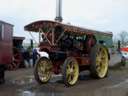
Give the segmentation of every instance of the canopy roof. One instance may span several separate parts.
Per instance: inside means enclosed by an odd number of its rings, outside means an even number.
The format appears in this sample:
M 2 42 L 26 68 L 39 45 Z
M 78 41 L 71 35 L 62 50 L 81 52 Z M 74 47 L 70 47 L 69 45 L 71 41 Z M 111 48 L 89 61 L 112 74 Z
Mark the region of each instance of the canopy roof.
M 111 35 L 112 37 L 112 32 L 106 33 L 108 32 L 103 32 L 92 30 L 79 27 L 67 24 L 65 24 L 53 21 L 46 20 L 43 20 L 39 21 L 33 22 L 25 26 L 24 28 L 26 31 L 39 32 L 39 29 L 43 29 L 43 30 L 51 28 L 55 28 L 57 26 L 61 26 L 63 28 L 64 32 L 70 32 L 76 34 L 98 34 L 96 33 L 107 35 Z

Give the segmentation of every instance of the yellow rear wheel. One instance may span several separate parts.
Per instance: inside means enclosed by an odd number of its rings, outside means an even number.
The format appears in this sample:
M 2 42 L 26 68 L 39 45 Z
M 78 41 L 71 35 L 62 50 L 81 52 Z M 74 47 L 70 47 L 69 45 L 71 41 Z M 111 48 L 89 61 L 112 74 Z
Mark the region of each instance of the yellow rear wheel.
M 79 72 L 79 67 L 77 62 L 74 58 L 70 57 L 66 59 L 63 66 L 63 76 L 64 82 L 66 86 L 71 86 L 75 84 L 76 84 L 77 80 L 78 80 Z
M 108 65 L 109 61 L 108 56 L 108 52 L 105 46 L 101 45 L 97 45 L 93 47 L 91 51 L 91 75 L 94 77 L 99 78 L 103 78 L 107 75 L 108 71 Z

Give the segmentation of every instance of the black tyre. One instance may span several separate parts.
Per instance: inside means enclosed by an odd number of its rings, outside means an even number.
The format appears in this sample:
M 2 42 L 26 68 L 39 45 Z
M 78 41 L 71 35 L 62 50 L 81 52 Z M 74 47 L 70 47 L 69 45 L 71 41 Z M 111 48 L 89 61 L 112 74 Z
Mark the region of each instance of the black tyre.
M 52 74 L 52 64 L 50 60 L 47 58 L 43 57 L 39 59 L 35 65 L 34 72 L 34 76 L 36 80 L 39 84 L 47 83 L 50 79 Z
M 5 81 L 5 65 L 4 64 L 0 64 L 0 84 L 3 84 Z
M 108 52 L 105 46 L 98 44 L 94 46 L 91 50 L 90 57 L 91 61 L 90 70 L 91 76 L 95 78 L 103 78 L 107 76 L 108 72 L 108 67 L 109 61 Z
M 71 57 L 70 57 L 66 59 L 63 65 L 63 79 L 66 86 L 74 86 L 72 85 L 76 84 L 77 80 L 78 82 L 79 71 L 79 67 L 77 62 L 76 59 L 75 59 Z

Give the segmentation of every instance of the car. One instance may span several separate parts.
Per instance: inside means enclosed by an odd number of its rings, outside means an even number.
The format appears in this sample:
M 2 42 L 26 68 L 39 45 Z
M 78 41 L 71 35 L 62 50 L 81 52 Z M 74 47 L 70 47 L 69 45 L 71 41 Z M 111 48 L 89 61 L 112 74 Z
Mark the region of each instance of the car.
M 121 58 L 122 56 L 121 61 L 122 65 L 125 66 L 128 59 L 128 46 L 120 48 Z
M 123 58 L 128 59 L 128 46 L 124 47 L 123 46 L 120 50 L 122 57 L 125 57 Z

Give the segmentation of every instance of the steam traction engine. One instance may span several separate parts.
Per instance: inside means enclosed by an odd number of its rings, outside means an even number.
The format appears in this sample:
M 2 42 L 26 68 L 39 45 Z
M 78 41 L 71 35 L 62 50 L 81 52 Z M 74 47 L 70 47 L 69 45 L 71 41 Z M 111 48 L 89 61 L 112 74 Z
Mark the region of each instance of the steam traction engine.
M 95 78 L 103 78 L 107 75 L 108 71 L 109 55 L 108 49 L 104 44 L 103 42 L 100 42 L 96 40 L 95 34 L 99 34 L 103 35 L 108 33 L 100 32 L 69 25 L 63 24 L 58 22 L 50 21 L 38 21 L 29 24 L 25 26 L 25 30 L 35 32 L 40 32 L 43 38 L 39 45 L 39 51 L 45 53 L 40 55 L 40 59 L 37 62 L 35 66 L 34 75 L 38 83 L 45 83 L 49 81 L 51 77 L 52 73 L 57 74 L 62 73 L 63 77 L 63 80 L 66 86 L 71 86 L 75 84 L 76 84 L 80 72 L 84 70 L 90 70 L 91 76 Z M 108 34 L 109 35 L 113 35 L 109 33 Z

